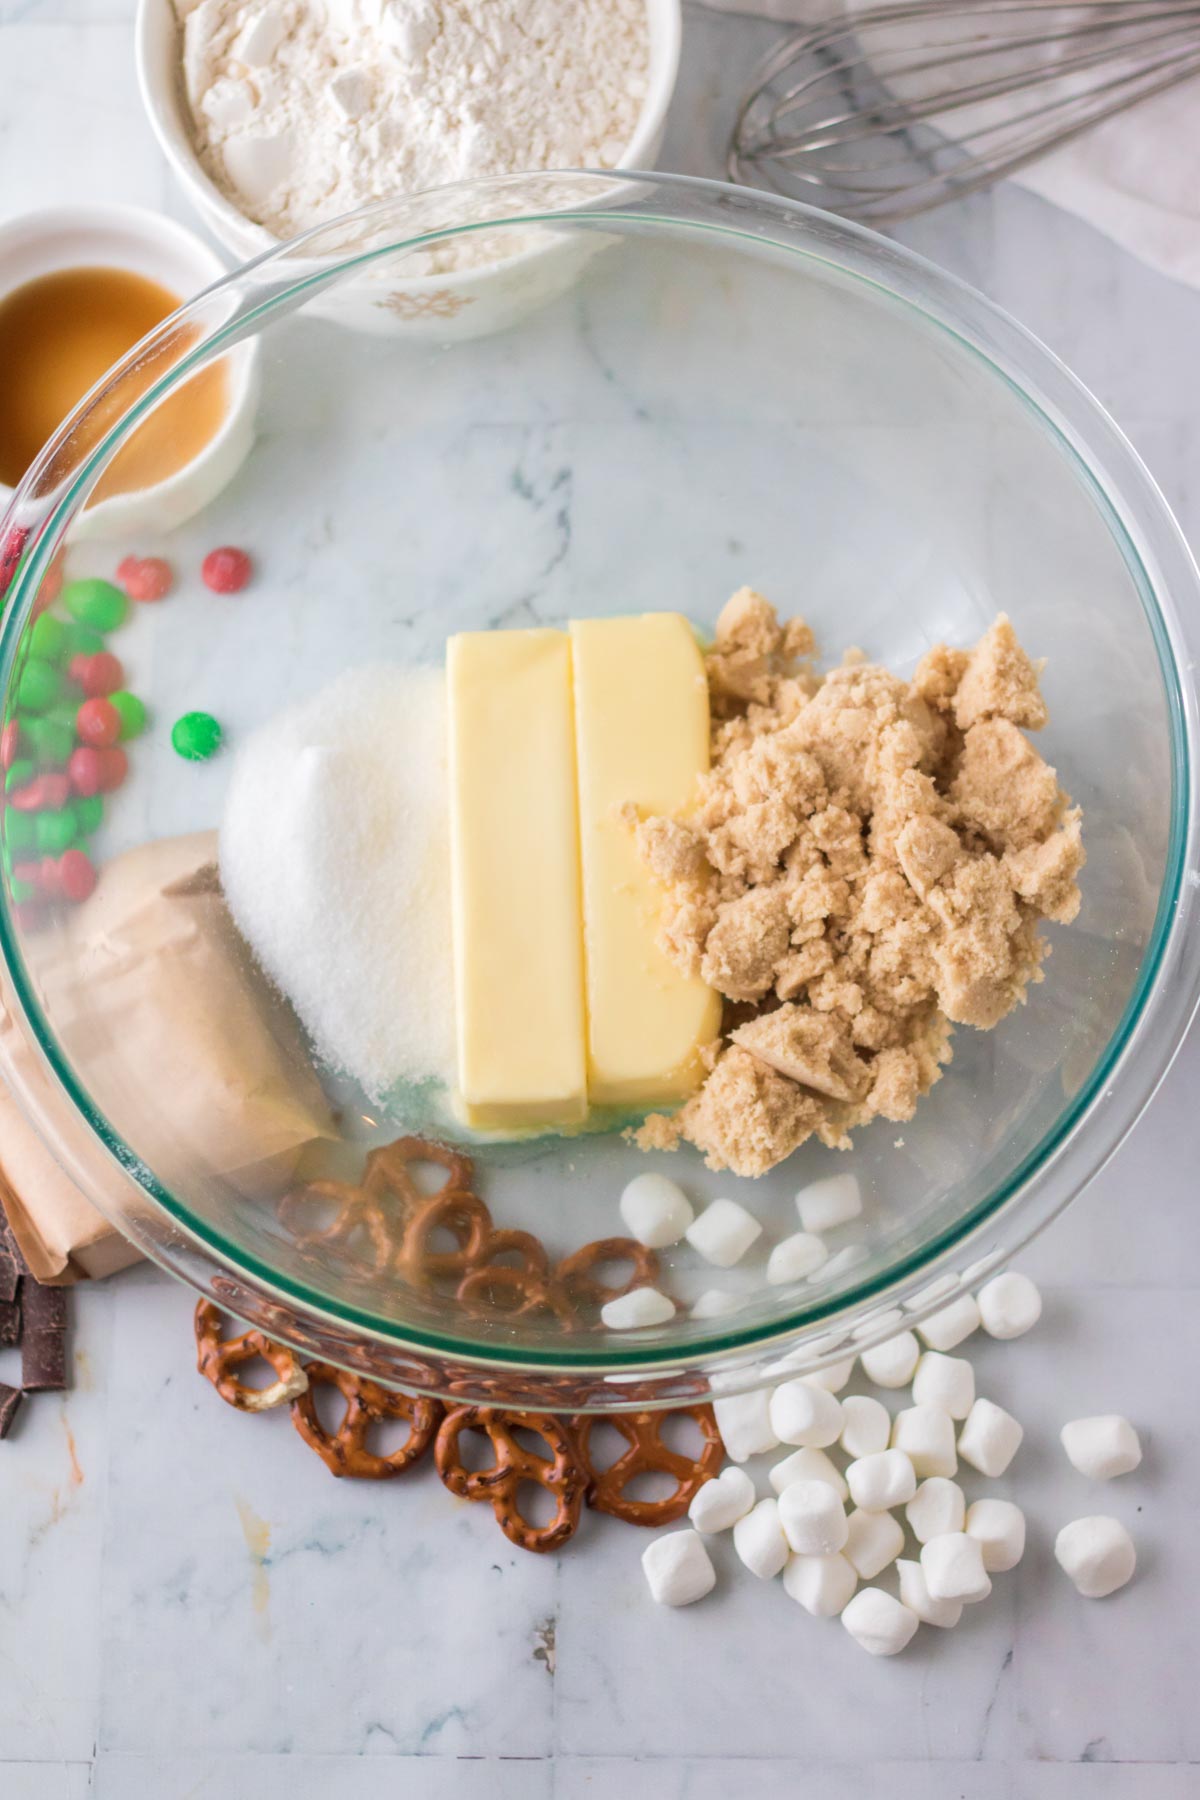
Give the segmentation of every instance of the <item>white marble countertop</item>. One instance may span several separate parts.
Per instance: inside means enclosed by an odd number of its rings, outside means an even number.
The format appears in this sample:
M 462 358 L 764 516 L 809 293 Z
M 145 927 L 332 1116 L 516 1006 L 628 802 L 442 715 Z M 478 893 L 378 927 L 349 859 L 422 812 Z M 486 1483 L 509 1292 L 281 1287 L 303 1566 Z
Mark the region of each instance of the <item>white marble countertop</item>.
M 1194 1036 L 1132 1140 L 1082 1201 L 1024 1259 L 1048 1293 L 1037 1336 L 978 1353 L 983 1384 L 1027 1424 L 1018 1491 L 1032 1523 L 1028 1558 L 954 1634 L 927 1633 L 896 1663 L 867 1660 L 841 1631 L 807 1620 L 778 1590 L 731 1578 L 708 1604 L 680 1614 L 652 1608 L 641 1584 L 638 1534 L 603 1518 L 558 1559 L 514 1553 L 485 1509 L 453 1502 L 430 1474 L 395 1486 L 335 1484 L 278 1415 L 255 1421 L 227 1410 L 193 1373 L 190 1296 L 149 1268 L 78 1293 L 73 1392 L 32 1405 L 0 1459 L 0 1797 L 4 1800 L 244 1800 L 519 1799 L 726 1800 L 866 1800 L 919 1793 L 927 1800 L 1177 1800 L 1200 1794 L 1195 1498 L 1200 1482 L 1194 1371 L 1200 1366 L 1200 1237 L 1193 1185 L 1199 1141 L 1200 1038 Z M 1151 273 L 1084 225 L 1007 188 L 908 229 L 905 240 L 982 288 L 1046 340 L 1102 398 L 1143 453 L 1194 540 L 1200 539 L 1200 399 L 1194 379 L 1200 296 Z M 188 216 L 142 120 L 132 69 L 131 0 L 0 0 L 0 216 L 62 201 L 130 200 Z M 773 28 L 687 6 L 684 67 L 663 166 L 714 175 L 740 79 Z M 1142 1556 L 1135 1584 L 1101 1606 L 1079 1601 L 1054 1569 L 1048 1545 L 1063 1519 L 1100 1507 L 1132 1525 Z M 1141 1471 L 1100 1494 L 1070 1472 L 1054 1440 L 1064 1417 L 1124 1409 L 1139 1423 L 1148 1452 Z

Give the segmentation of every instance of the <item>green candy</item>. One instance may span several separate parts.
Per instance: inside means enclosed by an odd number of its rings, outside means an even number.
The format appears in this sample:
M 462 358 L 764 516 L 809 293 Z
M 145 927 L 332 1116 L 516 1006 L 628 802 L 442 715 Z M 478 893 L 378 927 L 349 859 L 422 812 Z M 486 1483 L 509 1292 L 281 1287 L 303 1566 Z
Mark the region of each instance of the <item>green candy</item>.
M 75 746 L 76 738 L 73 714 L 71 723 L 67 724 L 52 714 L 44 717 L 33 717 L 22 721 L 22 727 L 34 750 L 37 761 L 44 766 L 62 766 L 67 762 Z
M 26 662 L 18 679 L 17 700 L 19 708 L 34 713 L 44 713 L 62 697 L 63 681 L 60 671 L 50 663 L 31 656 Z
M 17 854 L 34 848 L 36 841 L 36 829 L 34 816 L 9 808 L 6 812 L 4 823 L 4 850 L 8 853 Z
M 73 803 L 73 808 L 79 833 L 88 837 L 99 828 L 103 817 L 103 798 L 99 795 L 76 799 Z
M 180 717 L 172 728 L 171 737 L 172 746 L 183 759 L 196 761 L 205 760 L 212 756 L 219 747 L 222 739 L 221 727 L 215 718 L 205 712 L 190 712 Z
M 66 624 L 46 612 L 36 620 L 29 635 L 30 655 L 52 664 L 61 662 L 66 652 L 68 631 Z
M 118 713 L 121 721 L 119 741 L 124 742 L 136 737 L 144 730 L 147 716 L 145 705 L 137 695 L 125 690 L 117 690 L 107 696 L 110 703 Z
M 63 806 L 62 812 L 41 812 L 34 817 L 35 841 L 43 857 L 60 857 L 76 840 L 76 815 L 70 806 Z
M 24 787 L 35 778 L 36 771 L 34 763 L 29 758 L 18 758 L 10 765 L 5 778 L 5 793 L 12 793 Z
M 71 620 L 64 627 L 66 638 L 66 657 L 68 661 L 79 655 L 94 655 L 105 649 L 105 639 L 102 633 L 87 625 Z
M 68 583 L 62 591 L 62 602 L 66 609 L 78 623 L 102 632 L 114 631 L 123 623 L 127 615 L 129 603 L 125 594 L 113 584 L 100 578 L 85 578 Z
M 69 805 L 58 812 L 40 812 L 35 817 L 35 842 L 40 855 L 57 856 L 73 845 L 77 835 L 77 821 L 73 807 Z

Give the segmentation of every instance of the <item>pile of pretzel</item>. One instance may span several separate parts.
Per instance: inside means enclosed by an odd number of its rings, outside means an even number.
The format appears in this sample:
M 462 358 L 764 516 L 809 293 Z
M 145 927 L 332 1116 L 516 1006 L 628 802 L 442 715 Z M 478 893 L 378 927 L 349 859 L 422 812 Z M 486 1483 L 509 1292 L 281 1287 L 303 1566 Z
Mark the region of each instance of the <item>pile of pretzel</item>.
M 402 1476 L 432 1451 L 437 1472 L 453 1494 L 490 1504 L 503 1531 L 515 1545 L 538 1553 L 556 1550 L 576 1532 L 584 1504 L 636 1524 L 655 1526 L 683 1516 L 699 1486 L 721 1469 L 723 1450 L 711 1405 L 690 1403 L 666 1411 L 625 1413 L 611 1420 L 628 1447 L 610 1467 L 594 1466 L 590 1417 L 441 1403 L 396 1392 L 368 1378 L 319 1361 L 306 1362 L 256 1329 L 226 1337 L 223 1314 L 211 1302 L 201 1301 L 196 1312 L 198 1367 L 230 1405 L 255 1413 L 287 1405 L 299 1434 L 336 1476 L 375 1480 Z M 360 1183 L 318 1179 L 283 1196 L 279 1220 L 295 1248 L 355 1265 L 373 1279 L 447 1297 L 475 1318 L 505 1322 L 543 1318 L 565 1331 L 587 1325 L 606 1302 L 657 1279 L 659 1261 L 653 1250 L 630 1238 L 599 1239 L 554 1262 L 539 1239 L 525 1231 L 497 1228 L 474 1186 L 471 1159 L 435 1141 L 409 1135 L 369 1153 Z M 694 1458 L 672 1449 L 661 1438 L 664 1420 L 681 1413 L 695 1420 L 704 1446 Z M 555 1506 L 549 1523 L 536 1524 L 521 1514 L 518 1491 L 528 1482 L 548 1492 Z M 370 1449 L 369 1436 L 382 1420 L 407 1420 L 409 1434 L 401 1447 L 385 1456 Z M 661 1500 L 634 1499 L 626 1493 L 637 1477 L 649 1473 L 670 1476 L 676 1488 Z M 336 1430 L 326 1430 L 318 1414 L 315 1395 L 322 1386 L 337 1389 L 345 1406 Z M 470 1469 L 463 1458 L 462 1439 L 468 1432 L 482 1432 L 491 1444 L 491 1466 Z M 277 1378 L 265 1389 L 246 1384 L 237 1371 L 261 1357 Z M 422 1187 L 417 1176 L 433 1166 L 445 1176 L 434 1193 Z M 605 1281 L 601 1272 L 613 1263 L 630 1265 L 625 1281 Z M 543 1441 L 545 1456 L 519 1439 L 521 1432 Z M 314 1208 L 333 1214 L 316 1222 Z M 453 1247 L 434 1248 L 447 1234 Z
M 408 1135 L 369 1153 L 361 1183 L 317 1179 L 285 1195 L 279 1204 L 279 1220 L 296 1249 L 336 1255 L 379 1281 L 398 1281 L 411 1288 L 450 1296 L 472 1317 L 527 1321 L 539 1317 L 555 1320 L 560 1330 L 575 1331 L 607 1302 L 657 1280 L 659 1263 L 655 1252 L 632 1238 L 597 1239 L 553 1264 L 541 1240 L 526 1231 L 495 1228 L 488 1208 L 473 1187 L 473 1165 L 468 1157 L 433 1140 Z M 432 1165 L 445 1170 L 445 1181 L 432 1194 L 419 1187 L 416 1171 Z M 599 1278 L 601 1267 L 615 1263 L 631 1265 L 625 1282 L 607 1283 Z M 311 1224 L 314 1206 L 335 1209 L 327 1224 Z M 438 1234 L 449 1234 L 454 1248 L 434 1249 Z
M 437 1400 L 400 1394 L 369 1379 L 318 1361 L 303 1363 L 295 1353 L 254 1330 L 223 1336 L 224 1317 L 211 1302 L 201 1300 L 196 1309 L 197 1366 L 227 1403 L 244 1412 L 262 1412 L 288 1404 L 296 1430 L 336 1476 L 371 1480 L 392 1479 L 413 1469 L 432 1448 L 437 1472 L 451 1492 L 470 1501 L 489 1501 L 504 1534 L 518 1547 L 537 1553 L 554 1552 L 575 1534 L 585 1505 L 637 1525 L 658 1526 L 682 1517 L 699 1487 L 719 1472 L 725 1455 L 711 1405 L 703 1404 L 613 1415 L 610 1421 L 628 1446 L 611 1466 L 596 1468 L 591 1453 L 592 1418 L 467 1405 L 446 1408 Z M 697 1422 L 704 1448 L 694 1457 L 672 1449 L 662 1438 L 663 1422 L 682 1414 Z M 407 1441 L 386 1456 L 371 1450 L 368 1439 L 374 1425 L 399 1418 L 409 1422 Z M 520 1512 L 520 1488 L 530 1482 L 549 1494 L 556 1510 L 548 1522 L 537 1525 Z M 637 1477 L 647 1473 L 668 1475 L 676 1488 L 661 1500 L 634 1499 L 626 1492 Z M 317 1414 L 316 1395 L 322 1385 L 336 1388 L 346 1404 L 336 1430 L 327 1430 Z M 461 1443 L 467 1432 L 482 1432 L 490 1442 L 493 1462 L 486 1468 L 468 1468 Z M 261 1357 L 277 1378 L 263 1389 L 243 1383 L 238 1370 Z M 548 1452 L 545 1456 L 518 1440 L 521 1431 L 540 1437 Z

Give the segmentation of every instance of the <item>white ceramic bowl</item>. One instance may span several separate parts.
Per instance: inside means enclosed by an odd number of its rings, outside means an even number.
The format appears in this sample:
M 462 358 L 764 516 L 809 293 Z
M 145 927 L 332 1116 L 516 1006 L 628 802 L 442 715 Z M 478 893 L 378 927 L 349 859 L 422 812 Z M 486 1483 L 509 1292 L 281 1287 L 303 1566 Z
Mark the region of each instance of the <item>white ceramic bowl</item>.
M 465 269 L 407 277 L 400 286 L 394 272 L 366 273 L 352 285 L 314 293 L 307 310 L 370 333 L 444 340 L 482 336 L 505 327 L 568 288 L 590 256 L 603 246 L 603 239 L 563 242 L 543 230 L 528 252 Z M 281 240 L 245 215 L 211 180 L 193 149 L 182 82 L 179 31 L 172 0 L 139 0 L 135 29 L 136 64 L 142 101 L 157 141 L 187 195 L 215 236 L 242 261 L 276 248 Z M 652 169 L 661 145 L 678 71 L 682 28 L 680 0 L 646 0 L 650 37 L 648 89 L 638 124 L 624 152 L 625 169 Z M 334 269 L 342 259 L 335 253 L 312 257 L 312 274 Z M 430 229 L 451 221 L 430 217 Z
M 84 266 L 119 267 L 152 279 L 187 301 L 228 273 L 219 256 L 187 229 L 165 217 L 140 208 L 114 205 L 46 210 L 18 217 L 0 226 L 0 294 L 6 294 L 39 277 L 61 269 Z M 146 488 L 113 495 L 75 516 L 70 538 L 128 540 L 142 531 L 169 532 L 208 505 L 232 477 L 251 449 L 258 386 L 256 346 L 251 341 L 231 352 L 229 406 L 222 426 L 195 458 L 163 481 Z M 7 505 L 13 491 L 0 483 L 0 509 Z

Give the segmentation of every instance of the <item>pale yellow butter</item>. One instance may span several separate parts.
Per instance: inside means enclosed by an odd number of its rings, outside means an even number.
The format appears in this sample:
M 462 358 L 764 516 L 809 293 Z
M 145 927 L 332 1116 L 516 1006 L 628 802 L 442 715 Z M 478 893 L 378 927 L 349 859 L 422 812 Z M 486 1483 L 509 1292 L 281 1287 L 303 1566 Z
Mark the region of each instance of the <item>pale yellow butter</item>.
M 697 777 L 708 768 L 709 706 L 703 659 L 688 622 L 679 614 L 666 613 L 572 623 L 588 1026 L 587 1082 L 591 1104 L 634 1106 L 665 1103 L 685 1097 L 703 1077 L 700 1050 L 718 1034 L 721 1000 L 704 982 L 678 972 L 656 942 L 663 896 L 639 855 L 631 829 L 619 810 L 630 801 L 648 815 L 675 815 L 692 801 Z
M 570 644 L 565 634 L 549 630 L 460 633 L 448 645 L 453 938 L 456 992 L 459 1103 L 466 1122 L 479 1130 L 578 1125 L 587 1115 L 583 954 Z

